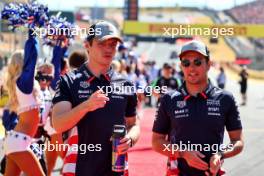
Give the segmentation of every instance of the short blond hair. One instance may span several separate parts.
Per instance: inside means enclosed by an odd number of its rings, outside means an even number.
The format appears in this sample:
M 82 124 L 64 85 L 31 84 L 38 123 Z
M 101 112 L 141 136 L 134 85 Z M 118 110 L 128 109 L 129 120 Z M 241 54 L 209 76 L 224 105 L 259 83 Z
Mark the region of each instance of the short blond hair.
M 43 63 L 39 65 L 38 64 L 37 70 L 38 72 L 45 73 L 49 75 L 55 76 L 54 75 L 54 66 L 50 63 Z

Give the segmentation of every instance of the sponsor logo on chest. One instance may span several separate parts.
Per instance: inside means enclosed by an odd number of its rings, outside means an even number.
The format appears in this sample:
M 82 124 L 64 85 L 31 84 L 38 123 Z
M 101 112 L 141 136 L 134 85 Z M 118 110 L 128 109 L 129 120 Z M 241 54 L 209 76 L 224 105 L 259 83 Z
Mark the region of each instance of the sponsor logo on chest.
M 186 107 L 185 109 L 186 105 L 186 101 L 177 101 L 176 104 L 177 108 L 174 112 L 174 117 L 178 119 L 178 118 L 182 118 L 189 117 L 189 111 Z
M 85 89 L 89 87 L 90 85 L 91 84 L 86 81 L 81 81 L 80 83 L 80 87 L 85 88 Z
M 186 105 L 186 101 L 177 101 L 176 106 L 179 108 L 184 108 Z
M 176 119 L 189 117 L 189 110 L 187 109 L 178 109 L 174 111 L 174 116 Z
M 221 103 L 220 105 L 220 100 L 212 100 L 208 99 L 207 102 L 207 112 L 208 116 L 213 117 L 220 117 L 221 115 L 220 111 L 220 107 Z
M 217 100 L 207 99 L 207 106 L 218 106 L 219 108 L 220 104 L 220 100 Z

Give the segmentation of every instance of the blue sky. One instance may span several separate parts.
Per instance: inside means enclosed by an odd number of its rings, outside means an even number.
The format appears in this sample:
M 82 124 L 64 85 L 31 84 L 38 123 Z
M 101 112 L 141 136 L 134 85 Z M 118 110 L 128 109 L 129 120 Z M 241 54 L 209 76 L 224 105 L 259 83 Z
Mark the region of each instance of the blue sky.
M 253 0 L 139 0 L 139 5 L 143 7 L 150 6 L 158 7 L 161 6 L 174 6 L 177 4 L 181 6 L 198 7 L 205 7 L 205 5 L 210 8 L 213 8 L 217 10 L 227 9 L 233 7 L 236 2 L 237 5 L 242 4 L 248 2 L 255 1 Z M 124 0 L 37 0 L 40 2 L 48 5 L 50 9 L 55 10 L 74 10 L 76 7 L 81 6 L 87 6 L 85 7 L 92 6 L 114 7 L 123 7 L 124 3 Z

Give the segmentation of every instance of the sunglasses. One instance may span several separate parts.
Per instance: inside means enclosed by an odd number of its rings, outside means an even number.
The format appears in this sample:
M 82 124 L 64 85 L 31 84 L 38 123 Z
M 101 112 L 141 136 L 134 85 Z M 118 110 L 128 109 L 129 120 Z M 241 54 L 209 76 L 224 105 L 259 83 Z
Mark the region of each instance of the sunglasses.
M 39 81 L 52 81 L 53 77 L 48 75 L 44 75 L 40 72 L 39 71 L 35 77 L 36 80 Z
M 181 65 L 184 67 L 189 67 L 191 65 L 191 61 L 187 59 L 182 59 L 181 61 Z M 201 58 L 196 58 L 195 60 L 194 58 L 193 64 L 196 66 L 201 66 L 203 62 Z
M 44 80 L 48 81 L 52 81 L 53 77 L 51 76 L 40 76 L 39 80 L 42 81 L 46 81 Z

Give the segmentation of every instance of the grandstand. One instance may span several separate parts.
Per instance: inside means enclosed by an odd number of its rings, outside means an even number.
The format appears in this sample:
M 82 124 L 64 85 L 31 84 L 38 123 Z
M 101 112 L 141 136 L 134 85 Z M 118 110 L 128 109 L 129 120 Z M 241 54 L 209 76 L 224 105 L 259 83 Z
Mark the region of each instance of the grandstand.
M 238 23 L 257 24 L 263 24 L 264 22 L 264 10 L 263 12 L 264 5 L 264 1 L 260 0 L 259 0 L 257 1 L 256 1 L 237 6 L 227 11 Z
M 264 6 L 264 1 L 262 0 L 258 0 L 256 1 L 237 6 L 231 9 L 226 11 L 226 13 L 234 19 L 237 23 L 254 24 L 264 24 L 264 10 L 263 12 Z M 260 38 L 262 39 L 256 39 L 255 41 L 257 46 L 264 49 L 264 38 Z

